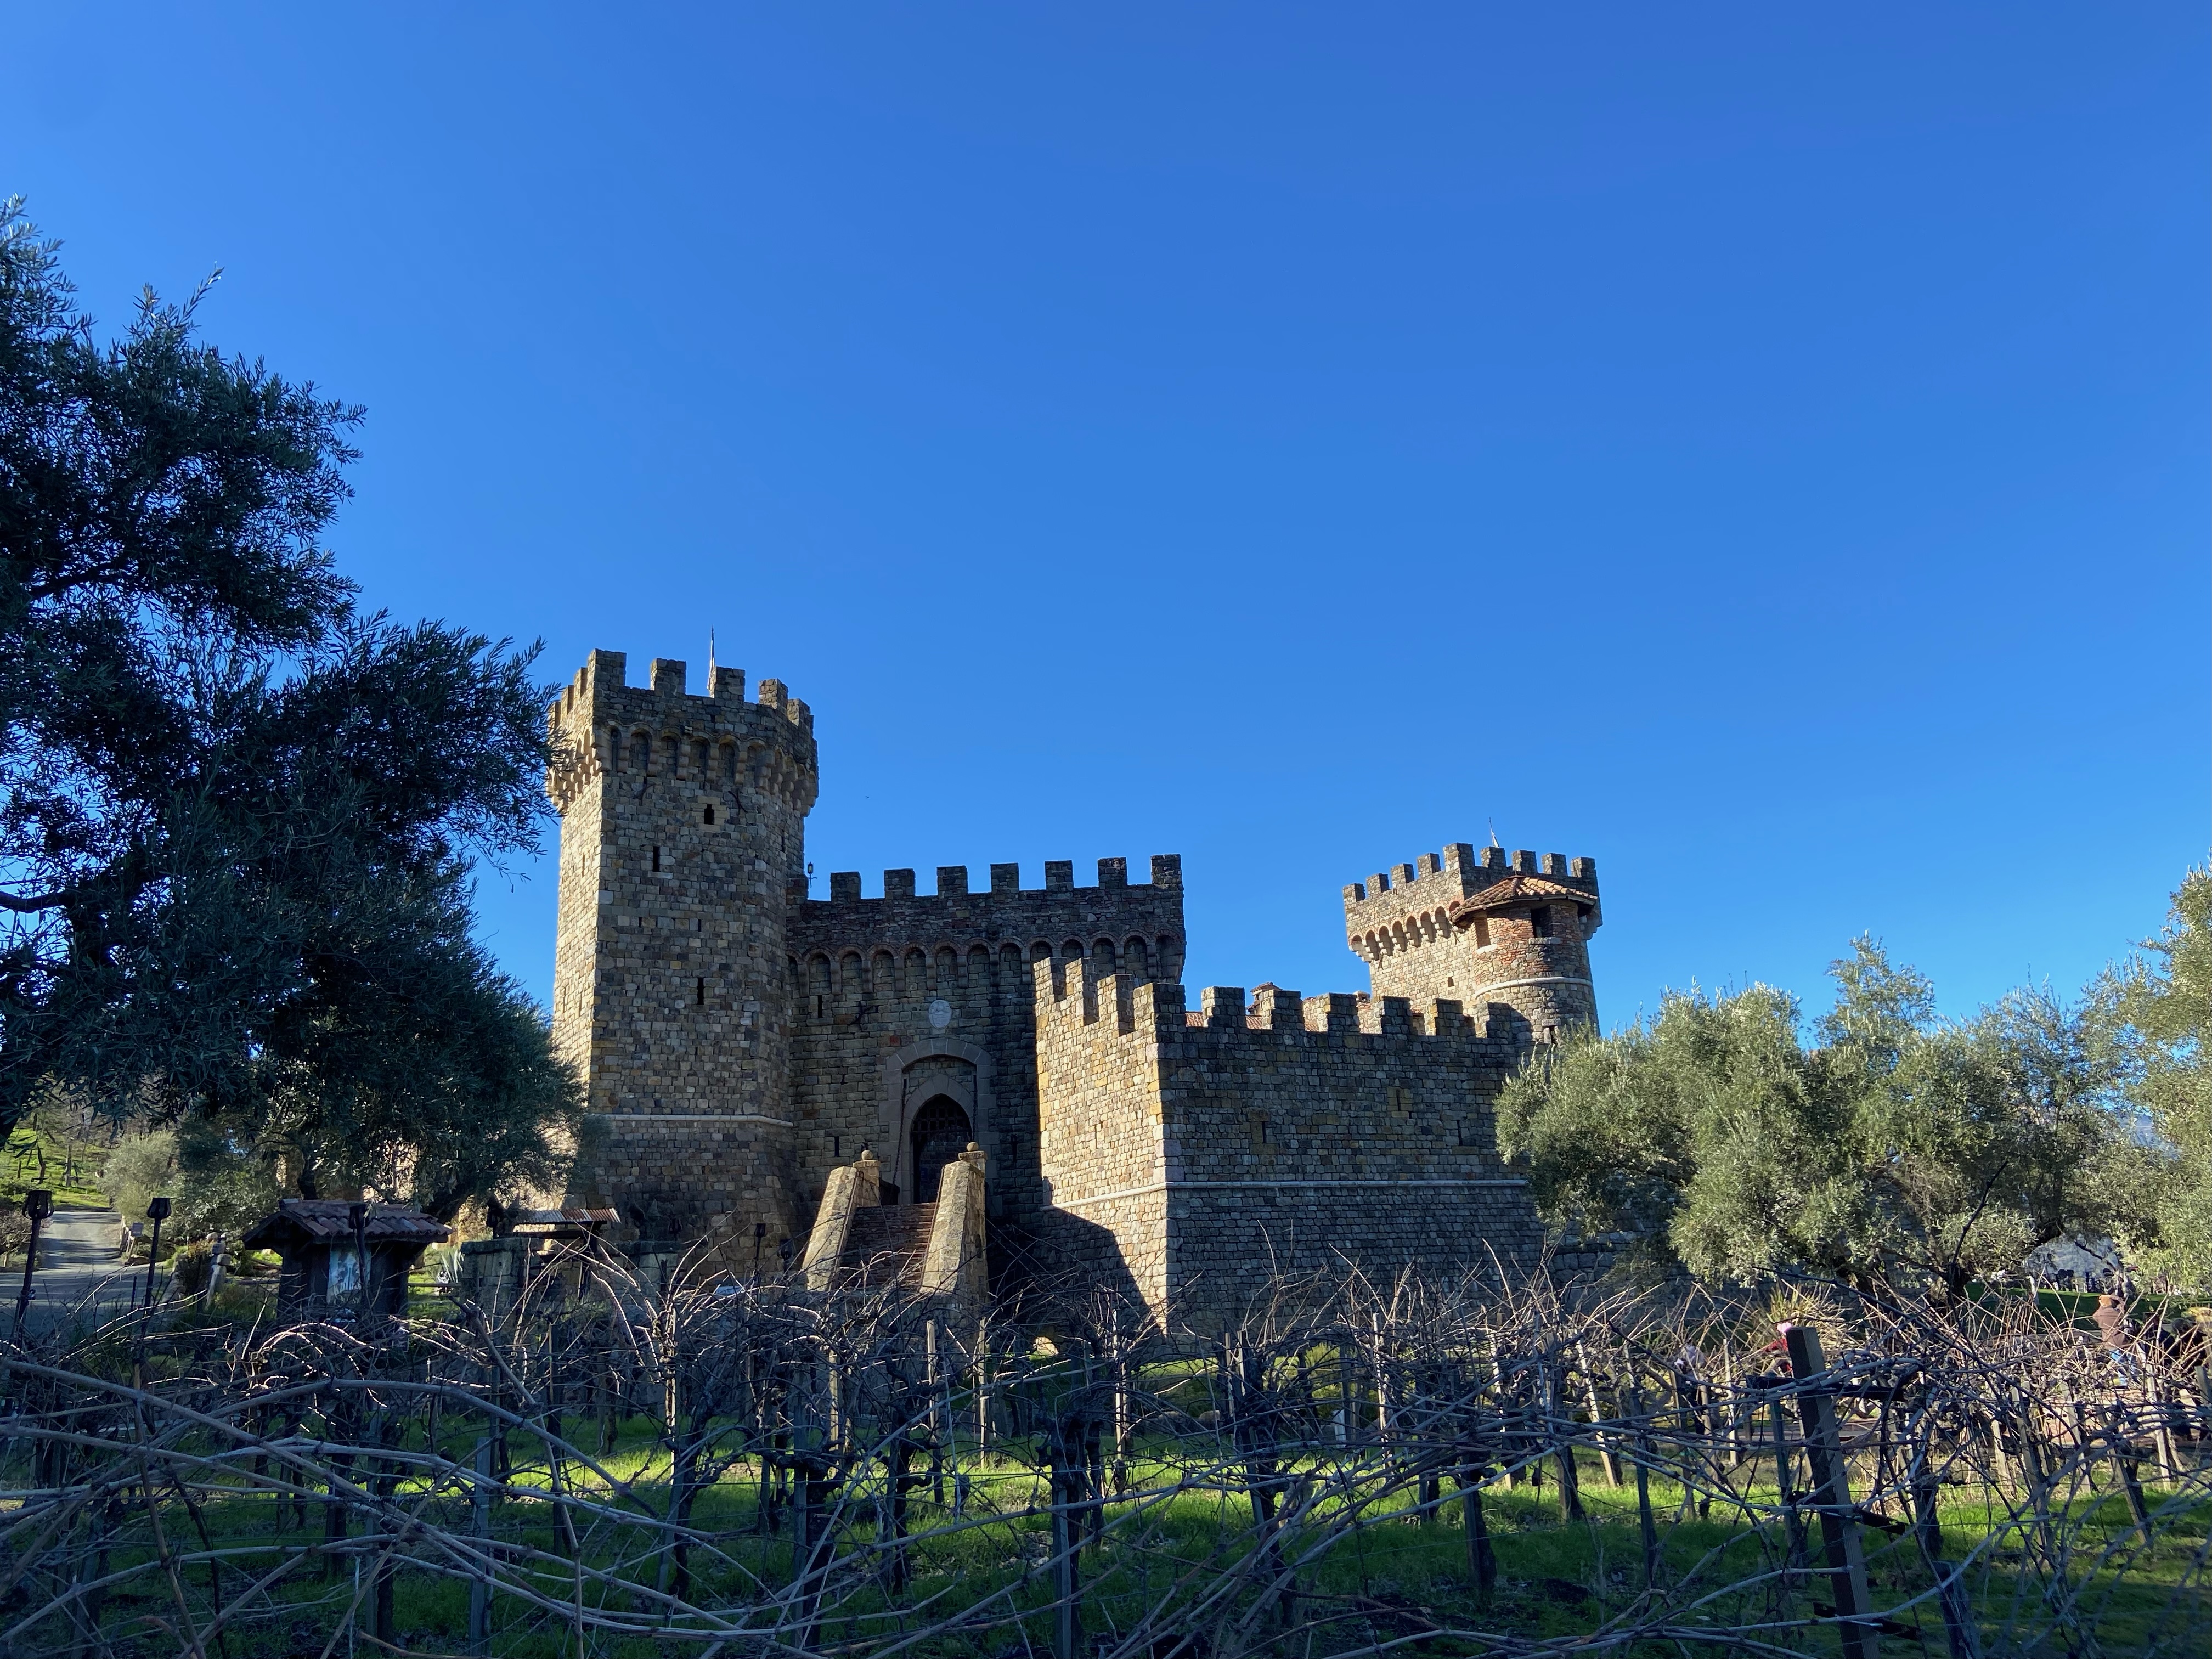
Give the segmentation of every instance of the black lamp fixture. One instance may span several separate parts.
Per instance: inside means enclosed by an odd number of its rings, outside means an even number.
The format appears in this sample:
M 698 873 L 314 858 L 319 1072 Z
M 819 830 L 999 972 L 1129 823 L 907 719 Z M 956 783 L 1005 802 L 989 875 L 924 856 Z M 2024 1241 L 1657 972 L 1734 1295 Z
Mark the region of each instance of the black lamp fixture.
M 779 1257 L 784 1271 L 787 1273 L 790 1269 L 793 1253 L 792 1243 L 788 1236 L 779 1239 L 777 1249 Z
M 20 1335 L 31 1296 L 40 1229 L 52 1212 L 52 1195 L 51 1190 L 34 1188 L 26 1192 L 21 1210 L 32 1224 L 21 1285 L 15 1318 L 15 1331 Z

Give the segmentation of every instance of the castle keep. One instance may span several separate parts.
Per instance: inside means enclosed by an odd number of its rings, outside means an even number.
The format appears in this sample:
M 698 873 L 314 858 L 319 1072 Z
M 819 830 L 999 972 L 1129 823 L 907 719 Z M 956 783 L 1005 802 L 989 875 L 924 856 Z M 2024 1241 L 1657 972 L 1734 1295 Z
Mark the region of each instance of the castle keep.
M 965 866 L 940 866 L 927 895 L 910 870 L 890 870 L 872 897 L 854 872 L 832 874 L 826 899 L 810 896 L 803 829 L 819 784 L 811 712 L 779 683 L 714 668 L 703 696 L 689 694 L 683 662 L 654 660 L 648 688 L 628 685 L 623 653 L 596 651 L 552 707 L 550 793 L 562 818 L 553 1034 L 589 1095 L 570 1200 L 615 1206 L 644 1238 L 718 1238 L 738 1249 L 841 1249 L 852 1202 L 883 1211 L 854 1237 L 902 1237 L 899 1208 L 934 1206 L 942 1185 L 987 1215 L 993 1260 L 1115 1285 L 1160 1307 L 1171 1295 L 1218 1306 L 1278 1268 L 1517 1267 L 1533 1255 L 1539 1231 L 1525 1185 L 1499 1162 L 1491 1105 L 1534 1045 L 1596 1015 L 1586 942 L 1601 921 L 1592 862 L 1455 845 L 1343 890 L 1347 943 L 1369 965 L 1370 991 L 1306 997 L 1275 986 L 1205 988 L 1193 1008 L 1180 981 L 1185 942 L 1180 859 L 1156 854 L 1141 882 L 1110 858 L 1081 886 L 1069 862 L 1046 862 L 1036 889 L 1009 862 L 973 890 Z

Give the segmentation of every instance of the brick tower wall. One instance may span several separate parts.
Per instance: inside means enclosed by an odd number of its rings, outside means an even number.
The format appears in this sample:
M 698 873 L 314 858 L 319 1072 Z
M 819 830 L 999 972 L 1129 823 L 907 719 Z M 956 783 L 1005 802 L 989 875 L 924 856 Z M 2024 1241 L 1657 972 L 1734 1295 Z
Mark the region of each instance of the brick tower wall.
M 805 818 L 816 797 L 817 771 L 810 710 L 771 679 L 748 702 L 742 671 L 715 669 L 706 696 L 687 695 L 684 663 L 656 659 L 648 688 L 627 685 L 623 654 L 597 650 L 548 712 L 556 756 L 548 786 L 562 817 L 553 1037 L 586 1085 L 588 1116 L 573 1182 L 574 1197 L 619 1206 L 627 1224 L 647 1237 L 696 1237 L 717 1216 L 745 1231 L 763 1221 L 774 1237 L 795 1237 L 806 1217 L 793 1195 L 789 1068 L 791 1014 L 785 923 L 794 878 L 803 883 Z
M 1494 1098 L 1529 1050 L 1509 1017 L 1479 1025 L 1454 1000 L 1317 996 L 1264 987 L 1249 1011 L 1241 988 L 1211 988 L 1191 1014 L 1181 985 L 1096 975 L 1087 963 L 1036 966 L 1042 1167 L 1050 1205 L 1048 1233 L 1076 1282 L 1119 1282 L 1156 1306 L 1173 1296 L 1200 1324 L 1216 1323 L 1267 1286 L 1271 1273 L 1338 1272 L 1349 1263 L 1385 1279 L 1407 1265 L 1444 1280 L 1470 1271 L 1520 1273 L 1534 1262 L 1541 1232 L 1525 1182 L 1505 1170 L 1495 1146 Z
M 1368 965 L 1373 994 L 1421 1000 L 1450 997 L 1472 1006 L 1496 1002 L 1510 1006 L 1537 1036 L 1598 1021 L 1588 944 L 1602 919 L 1594 860 L 1504 849 L 1459 843 L 1343 888 L 1347 944 Z M 1455 904 L 1516 874 L 1535 875 L 1577 896 L 1544 904 L 1551 933 L 1539 937 L 1531 917 L 1534 905 L 1516 906 L 1485 918 L 1483 927 L 1455 928 L 1449 914 Z
M 1185 943 L 1181 860 L 1166 854 L 1150 860 L 1151 883 L 1130 883 L 1124 859 L 1098 860 L 1097 885 L 1077 886 L 1071 862 L 1046 862 L 1042 889 L 1024 889 L 1017 864 L 992 865 L 988 890 L 971 890 L 965 866 L 939 867 L 934 894 L 918 894 L 913 870 L 885 871 L 881 896 L 863 897 L 858 872 L 833 873 L 828 897 L 797 905 L 790 915 L 788 972 L 796 988 L 792 1044 L 797 1180 L 803 1205 L 816 1202 L 830 1170 L 870 1147 L 905 1202 L 915 1193 L 908 1127 L 913 1113 L 933 1092 L 945 1092 L 963 1107 L 989 1159 L 988 1195 L 994 1222 L 1033 1230 L 1041 1210 L 1032 962 L 1082 960 L 1140 979 L 1180 975 Z M 930 1017 L 935 1002 L 945 1004 L 941 1026 Z

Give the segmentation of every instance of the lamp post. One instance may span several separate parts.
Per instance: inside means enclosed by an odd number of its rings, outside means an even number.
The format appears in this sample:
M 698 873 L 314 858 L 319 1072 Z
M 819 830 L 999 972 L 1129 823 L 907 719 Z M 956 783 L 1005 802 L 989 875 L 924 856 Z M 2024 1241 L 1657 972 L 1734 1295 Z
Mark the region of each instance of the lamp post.
M 152 1224 L 145 1304 L 149 1318 L 155 1304 L 155 1269 L 157 1261 L 161 1224 L 172 1212 L 172 1201 L 167 1195 L 156 1195 L 149 1200 L 146 1213 Z
M 14 1332 L 20 1337 L 31 1297 L 40 1234 L 43 1222 L 52 1214 L 52 1195 L 48 1189 L 30 1189 L 22 1200 L 22 1213 L 30 1220 L 31 1229 L 21 1285 L 15 1316 Z

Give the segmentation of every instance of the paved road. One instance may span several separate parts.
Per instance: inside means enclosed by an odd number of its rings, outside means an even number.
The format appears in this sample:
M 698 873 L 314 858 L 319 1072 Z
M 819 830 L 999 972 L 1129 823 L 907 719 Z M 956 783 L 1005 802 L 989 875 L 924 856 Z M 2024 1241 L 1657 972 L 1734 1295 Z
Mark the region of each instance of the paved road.
M 33 1277 L 33 1299 L 27 1326 L 33 1333 L 50 1329 L 61 1319 L 75 1317 L 88 1322 L 112 1316 L 131 1306 L 134 1287 L 143 1287 L 143 1266 L 134 1273 L 120 1265 L 115 1250 L 119 1217 L 112 1211 L 58 1210 L 42 1229 L 39 1268 Z M 10 1318 L 22 1283 L 18 1272 L 5 1275 L 4 1304 Z

